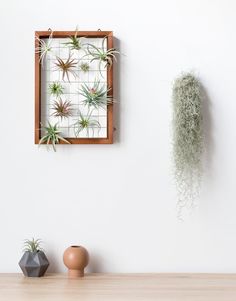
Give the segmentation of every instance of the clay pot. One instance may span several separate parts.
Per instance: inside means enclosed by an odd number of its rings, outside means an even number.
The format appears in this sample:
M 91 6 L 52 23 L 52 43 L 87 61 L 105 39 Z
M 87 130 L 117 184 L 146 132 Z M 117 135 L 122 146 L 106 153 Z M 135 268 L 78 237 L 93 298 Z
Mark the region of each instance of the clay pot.
M 80 246 L 72 246 L 68 248 L 64 252 L 63 256 L 63 260 L 65 265 L 68 269 L 68 274 L 69 278 L 73 278 L 82 277 L 84 276 L 84 268 L 88 265 L 89 259 L 89 255 L 87 251 L 84 247 Z

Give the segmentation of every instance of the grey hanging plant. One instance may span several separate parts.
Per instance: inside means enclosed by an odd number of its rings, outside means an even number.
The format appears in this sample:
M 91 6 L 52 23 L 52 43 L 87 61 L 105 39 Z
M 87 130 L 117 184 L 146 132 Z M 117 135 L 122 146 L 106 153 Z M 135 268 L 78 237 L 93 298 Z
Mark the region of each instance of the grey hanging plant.
M 178 216 L 182 219 L 183 209 L 190 209 L 194 207 L 197 196 L 198 197 L 201 184 L 202 174 L 203 135 L 203 127 L 201 86 L 199 81 L 192 73 L 185 73 L 175 80 L 172 97 L 173 105 L 173 149 L 174 169 L 174 173 L 178 196 Z

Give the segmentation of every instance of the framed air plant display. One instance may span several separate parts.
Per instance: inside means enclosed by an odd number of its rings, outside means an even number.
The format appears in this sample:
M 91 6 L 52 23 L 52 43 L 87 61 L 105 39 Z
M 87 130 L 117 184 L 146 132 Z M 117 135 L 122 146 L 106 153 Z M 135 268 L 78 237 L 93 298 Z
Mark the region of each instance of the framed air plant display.
M 113 33 L 109 31 L 35 31 L 35 144 L 50 144 L 56 151 L 56 144 L 113 144 L 113 63 L 116 62 L 118 52 L 113 46 Z

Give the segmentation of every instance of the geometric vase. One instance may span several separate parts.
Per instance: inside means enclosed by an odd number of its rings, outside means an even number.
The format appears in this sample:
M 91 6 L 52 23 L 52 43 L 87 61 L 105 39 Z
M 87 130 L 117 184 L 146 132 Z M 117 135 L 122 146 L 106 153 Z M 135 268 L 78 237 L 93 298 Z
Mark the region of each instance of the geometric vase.
M 38 251 L 34 252 L 26 251 L 23 255 L 19 262 L 19 265 L 21 269 L 25 276 L 30 277 L 40 277 L 44 275 L 49 265 L 49 262 L 46 256 L 43 251 Z

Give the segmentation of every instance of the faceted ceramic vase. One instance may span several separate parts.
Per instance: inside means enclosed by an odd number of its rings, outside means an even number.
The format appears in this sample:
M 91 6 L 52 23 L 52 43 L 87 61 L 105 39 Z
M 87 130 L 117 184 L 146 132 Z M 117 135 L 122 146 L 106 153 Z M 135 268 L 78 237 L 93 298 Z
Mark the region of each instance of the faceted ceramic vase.
M 88 252 L 84 247 L 80 246 L 72 246 L 68 248 L 64 252 L 63 256 L 63 260 L 65 265 L 68 269 L 68 277 L 71 278 L 83 277 L 84 275 L 84 269 L 88 264 L 89 260 L 89 256 Z
M 44 275 L 49 265 L 49 262 L 46 256 L 43 251 L 38 251 L 34 252 L 26 251 L 19 262 L 19 265 L 24 275 L 28 277 L 40 277 Z

